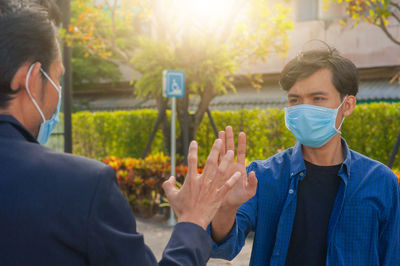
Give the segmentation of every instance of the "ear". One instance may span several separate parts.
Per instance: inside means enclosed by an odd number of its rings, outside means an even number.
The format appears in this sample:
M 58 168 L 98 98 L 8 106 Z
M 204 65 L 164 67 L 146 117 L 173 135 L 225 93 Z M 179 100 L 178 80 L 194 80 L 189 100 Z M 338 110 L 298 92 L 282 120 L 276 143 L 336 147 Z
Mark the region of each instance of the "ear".
M 26 63 L 24 64 L 19 68 L 11 81 L 11 88 L 13 91 L 17 91 L 18 89 L 22 88 L 26 89 L 26 81 L 28 77 L 28 73 L 32 65 L 32 69 L 29 77 L 28 84 L 31 93 L 34 98 L 36 99 L 37 95 L 38 95 L 42 85 L 41 68 L 41 63 L 37 62 L 33 64 Z
M 356 97 L 352 95 L 348 95 L 346 98 L 344 103 L 343 104 L 343 116 L 346 117 L 353 113 L 354 109 L 355 109 L 356 103 L 357 102 Z

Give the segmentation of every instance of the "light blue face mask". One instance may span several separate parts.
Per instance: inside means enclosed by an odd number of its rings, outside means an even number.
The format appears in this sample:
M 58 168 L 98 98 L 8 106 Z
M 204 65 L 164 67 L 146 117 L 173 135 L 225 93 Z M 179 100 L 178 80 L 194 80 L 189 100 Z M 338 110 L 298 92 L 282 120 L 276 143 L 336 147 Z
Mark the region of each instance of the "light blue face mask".
M 33 71 L 34 64 L 32 64 L 28 72 L 26 79 L 26 88 L 29 96 L 42 117 L 43 122 L 41 123 L 37 139 L 40 144 L 46 144 L 51 134 L 51 133 L 59 122 L 59 115 L 61 103 L 61 92 L 62 88 L 57 86 L 53 80 L 50 77 L 43 69 L 39 69 L 57 91 L 59 96 L 57 107 L 56 111 L 55 111 L 50 120 L 46 120 L 44 115 L 38 104 L 34 98 L 32 96 L 30 91 L 28 82 L 31 74 L 32 69 Z
M 294 135 L 300 143 L 306 146 L 317 148 L 325 145 L 334 136 L 341 133 L 339 129 L 341 128 L 344 118 L 337 129 L 335 125 L 338 111 L 343 104 L 346 97 L 337 109 L 333 109 L 312 105 L 303 104 L 285 108 L 285 122 L 286 126 Z

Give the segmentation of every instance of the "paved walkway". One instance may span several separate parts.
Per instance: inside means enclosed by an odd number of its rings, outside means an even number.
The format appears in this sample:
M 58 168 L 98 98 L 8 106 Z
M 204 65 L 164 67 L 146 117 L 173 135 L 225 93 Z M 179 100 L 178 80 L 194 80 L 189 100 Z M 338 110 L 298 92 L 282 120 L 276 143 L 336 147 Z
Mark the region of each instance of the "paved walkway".
M 165 224 L 166 223 L 144 220 L 146 219 L 137 218 L 137 230 L 144 235 L 145 242 L 150 248 L 153 252 L 158 260 L 160 260 L 163 251 L 169 239 L 173 229 Z M 229 261 L 217 259 L 212 259 L 208 262 L 207 266 L 223 266 L 228 265 L 241 266 L 245 266 L 249 265 L 250 258 L 253 239 L 249 236 L 245 245 L 242 250 L 238 255 L 233 261 Z

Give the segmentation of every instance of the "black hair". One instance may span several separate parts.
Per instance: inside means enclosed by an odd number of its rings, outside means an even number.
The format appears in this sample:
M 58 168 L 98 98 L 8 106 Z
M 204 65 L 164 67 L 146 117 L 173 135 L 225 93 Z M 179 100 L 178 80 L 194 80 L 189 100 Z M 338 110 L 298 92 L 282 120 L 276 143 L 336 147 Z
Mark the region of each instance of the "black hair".
M 7 108 L 11 99 L 19 90 L 11 90 L 11 82 L 17 71 L 23 64 L 39 62 L 42 64 L 42 68 L 47 72 L 52 62 L 57 59 L 58 50 L 55 27 L 53 23 L 49 18 L 48 13 L 44 8 L 35 3 L 22 0 L 0 0 L 0 96 L 0 108 Z
M 334 48 L 327 46 L 327 49 L 319 49 L 309 50 L 305 52 L 301 52 L 298 56 L 287 63 L 281 73 L 280 80 L 279 82 L 282 89 L 288 92 L 297 81 L 308 77 L 321 69 L 329 69 L 332 74 L 332 83 L 339 93 L 342 99 L 347 95 L 356 95 L 359 88 L 359 81 L 357 68 L 350 60 L 340 55 L 338 51 Z
M 30 0 L 35 2 L 44 8 L 48 12 L 48 16 L 57 26 L 61 23 L 62 17 L 59 7 L 60 6 L 62 1 L 65 1 L 63 0 Z

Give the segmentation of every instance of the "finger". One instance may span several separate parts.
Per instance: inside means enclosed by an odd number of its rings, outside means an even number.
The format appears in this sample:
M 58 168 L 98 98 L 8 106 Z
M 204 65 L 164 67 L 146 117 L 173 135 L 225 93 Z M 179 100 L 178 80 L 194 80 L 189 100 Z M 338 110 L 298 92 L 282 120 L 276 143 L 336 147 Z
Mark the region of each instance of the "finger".
M 217 190 L 217 196 L 218 198 L 222 198 L 234 187 L 236 183 L 240 180 L 241 174 L 240 172 L 235 172 L 225 183 L 222 187 Z
M 233 162 L 234 164 L 234 152 L 232 150 L 228 150 L 223 159 L 219 167 L 219 171 L 222 172 L 224 172 L 229 169 L 227 168 L 232 165 Z
M 226 154 L 225 136 L 225 131 L 219 131 L 218 136 L 218 138 L 222 140 L 222 147 L 221 149 L 222 151 L 220 155 L 219 161 L 222 161 L 223 156 Z
M 246 151 L 246 136 L 244 132 L 241 132 L 238 137 L 238 141 L 237 158 L 237 162 L 242 165 L 245 165 Z
M 227 126 L 226 129 L 225 137 L 226 139 L 226 149 L 229 150 L 234 150 L 234 139 L 233 130 L 231 126 Z
M 196 177 L 198 173 L 198 145 L 196 141 L 192 141 L 190 144 L 189 148 L 188 157 L 188 173 L 186 177 L 185 182 L 190 182 L 190 179 Z
M 220 139 L 216 139 L 214 143 L 207 160 L 202 175 L 202 179 L 213 179 L 218 168 L 218 160 L 220 152 L 221 152 L 222 142 Z
M 176 187 L 176 181 L 174 176 L 171 176 L 169 179 L 162 184 L 162 187 L 165 193 L 168 200 L 172 200 L 170 199 L 174 197 L 173 196 L 178 192 L 178 189 Z
M 227 175 L 232 172 L 230 171 L 234 163 L 234 152 L 230 150 L 228 150 L 218 168 L 217 174 L 215 178 L 216 182 L 215 186 L 219 187 L 222 184 L 231 176 Z
M 254 171 L 251 171 L 248 176 L 248 183 L 246 187 L 246 190 L 249 195 L 249 196 L 253 197 L 256 193 L 258 180 L 257 179 Z

